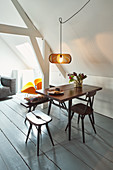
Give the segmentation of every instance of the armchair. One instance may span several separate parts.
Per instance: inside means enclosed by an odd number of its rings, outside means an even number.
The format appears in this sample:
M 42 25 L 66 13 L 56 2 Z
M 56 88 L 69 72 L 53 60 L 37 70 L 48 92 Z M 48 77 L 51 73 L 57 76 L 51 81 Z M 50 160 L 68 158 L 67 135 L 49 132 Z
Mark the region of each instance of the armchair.
M 5 98 L 8 96 L 10 96 L 16 94 L 16 79 L 7 77 L 1 77 L 0 75 L 0 99 Z

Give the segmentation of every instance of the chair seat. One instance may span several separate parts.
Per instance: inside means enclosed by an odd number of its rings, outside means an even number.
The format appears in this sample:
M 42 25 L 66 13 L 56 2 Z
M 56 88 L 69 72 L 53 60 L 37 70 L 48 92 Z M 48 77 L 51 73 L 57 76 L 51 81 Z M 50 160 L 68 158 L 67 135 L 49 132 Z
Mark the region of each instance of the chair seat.
M 44 124 L 48 123 L 53 119 L 51 117 L 38 110 L 36 111 L 27 113 L 26 117 L 28 121 L 32 124 L 34 124 L 36 126 L 44 125 Z
M 87 108 L 86 113 L 85 111 L 86 105 L 82 103 L 78 103 L 78 104 L 73 105 L 71 108 L 72 111 L 77 113 L 78 114 L 83 115 L 87 115 L 92 113 L 93 112 L 93 108 L 92 110 L 88 105 Z

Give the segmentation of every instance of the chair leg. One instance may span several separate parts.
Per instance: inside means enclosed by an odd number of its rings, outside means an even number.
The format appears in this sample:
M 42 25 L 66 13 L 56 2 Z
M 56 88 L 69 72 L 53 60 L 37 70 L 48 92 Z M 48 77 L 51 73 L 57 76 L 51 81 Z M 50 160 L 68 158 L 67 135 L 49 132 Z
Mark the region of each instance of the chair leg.
M 63 103 L 59 102 L 59 104 L 60 110 L 62 106 L 63 108 Z M 60 108 L 60 106 L 61 106 L 61 107 Z
M 69 125 L 68 123 L 65 129 L 66 132 Z M 72 112 L 71 119 L 73 118 L 74 112 Z
M 89 118 L 92 125 L 93 129 L 96 135 L 96 130 L 94 126 L 93 120 L 91 119 L 91 115 L 89 115 Z
M 64 102 L 62 103 L 61 103 L 63 108 L 67 110 L 66 104 Z
M 32 126 L 31 122 L 30 125 L 28 132 L 26 139 L 26 142 L 24 143 L 27 143 L 27 141 L 29 137 L 29 136 Z
M 92 113 L 92 118 L 93 124 L 95 124 L 94 115 L 93 111 Z
M 37 156 L 39 156 L 39 147 L 40 135 L 41 126 L 39 126 L 37 132 Z
M 78 122 L 77 122 L 79 125 L 80 115 L 78 115 L 78 116 Z
M 82 125 L 82 133 L 83 139 L 83 143 L 85 143 L 85 139 L 84 130 L 84 117 L 82 115 L 81 119 Z
M 29 108 L 28 112 L 31 112 L 31 106 L 29 106 Z
M 64 107 L 67 111 L 68 110 L 66 104 L 64 102 Z
M 54 146 L 54 143 L 49 129 L 48 124 L 46 124 L 46 127 L 51 141 L 53 146 Z
M 33 111 L 34 111 L 37 106 L 38 105 L 34 105 L 33 108 L 32 112 Z

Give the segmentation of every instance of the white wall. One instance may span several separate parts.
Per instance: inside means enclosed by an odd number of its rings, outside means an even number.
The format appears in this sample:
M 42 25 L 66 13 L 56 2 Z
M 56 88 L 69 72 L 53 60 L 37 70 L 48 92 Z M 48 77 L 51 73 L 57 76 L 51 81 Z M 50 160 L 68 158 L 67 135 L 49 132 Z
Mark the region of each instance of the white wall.
M 68 81 L 68 80 L 64 78 L 59 70 L 55 64 L 50 64 L 50 73 L 49 84 L 51 85 L 55 85 L 56 86 L 61 85 L 69 82 Z
M 94 85 L 97 86 L 102 87 L 102 90 L 97 92 L 95 99 L 96 99 L 94 105 L 95 111 L 99 113 L 107 116 L 113 118 L 113 78 L 109 77 L 93 76 L 88 75 L 88 78 L 83 82 L 90 85 Z
M 16 55 L 3 40 L 3 39 L 0 38 L 0 75 L 11 76 L 12 76 L 12 70 L 22 69 L 26 69 L 26 67 L 23 63 Z

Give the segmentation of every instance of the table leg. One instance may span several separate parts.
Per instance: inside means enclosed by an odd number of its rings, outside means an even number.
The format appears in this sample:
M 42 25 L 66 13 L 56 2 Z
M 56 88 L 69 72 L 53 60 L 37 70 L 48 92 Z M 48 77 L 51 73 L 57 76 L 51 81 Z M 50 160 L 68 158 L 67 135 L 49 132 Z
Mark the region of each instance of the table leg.
M 48 115 L 50 115 L 51 105 L 53 101 L 51 100 L 50 99 L 48 110 Z
M 72 100 L 73 99 L 69 100 L 68 105 L 68 123 L 69 127 L 68 130 L 69 136 L 69 140 L 71 140 L 71 108 L 72 104 Z

